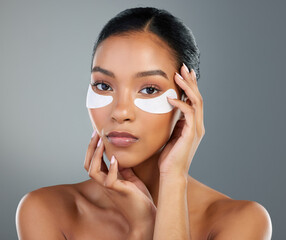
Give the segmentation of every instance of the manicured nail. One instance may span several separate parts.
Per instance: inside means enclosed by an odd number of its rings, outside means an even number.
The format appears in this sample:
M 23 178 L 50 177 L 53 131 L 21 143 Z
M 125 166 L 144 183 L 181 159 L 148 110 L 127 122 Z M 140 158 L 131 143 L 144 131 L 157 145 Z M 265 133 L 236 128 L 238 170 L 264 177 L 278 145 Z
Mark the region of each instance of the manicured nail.
M 172 100 L 177 98 L 173 97 L 167 96 L 168 99 L 171 99 Z
M 97 144 L 97 147 L 99 147 L 101 143 L 102 139 L 100 138 Z
M 185 69 L 189 74 L 189 70 L 187 66 L 183 63 Z
M 114 164 L 115 163 L 115 159 L 114 155 L 112 155 L 111 160 L 111 164 Z
M 183 78 L 180 74 L 176 72 L 176 74 L 179 78 L 183 79 Z
M 96 132 L 95 130 L 94 130 L 91 137 L 93 138 Z

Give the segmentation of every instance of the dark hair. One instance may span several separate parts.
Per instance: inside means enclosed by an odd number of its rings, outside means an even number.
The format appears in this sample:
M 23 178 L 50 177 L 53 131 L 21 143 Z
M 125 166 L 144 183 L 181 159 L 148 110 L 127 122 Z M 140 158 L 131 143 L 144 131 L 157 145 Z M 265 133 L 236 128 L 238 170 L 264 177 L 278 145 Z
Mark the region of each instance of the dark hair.
M 93 47 L 92 62 L 97 48 L 101 42 L 110 36 L 121 35 L 127 35 L 138 32 L 150 32 L 156 34 L 161 39 L 169 45 L 172 50 L 172 53 L 177 64 L 176 68 L 179 70 L 183 62 L 186 64 L 189 69 L 194 69 L 198 81 L 200 77 L 199 65 L 200 61 L 200 52 L 191 29 L 185 25 L 182 21 L 165 10 L 151 7 L 138 7 L 136 8 L 129 8 L 119 13 L 107 22 L 101 31 Z

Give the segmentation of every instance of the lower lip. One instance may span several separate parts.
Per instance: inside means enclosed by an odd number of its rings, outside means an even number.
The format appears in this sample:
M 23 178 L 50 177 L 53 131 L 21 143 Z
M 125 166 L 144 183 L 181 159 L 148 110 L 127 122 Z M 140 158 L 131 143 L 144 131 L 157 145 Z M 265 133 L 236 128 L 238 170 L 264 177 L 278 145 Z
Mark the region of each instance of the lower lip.
M 126 147 L 132 145 L 132 144 L 137 142 L 138 140 L 138 139 L 123 137 L 107 137 L 108 141 L 114 145 L 120 147 Z

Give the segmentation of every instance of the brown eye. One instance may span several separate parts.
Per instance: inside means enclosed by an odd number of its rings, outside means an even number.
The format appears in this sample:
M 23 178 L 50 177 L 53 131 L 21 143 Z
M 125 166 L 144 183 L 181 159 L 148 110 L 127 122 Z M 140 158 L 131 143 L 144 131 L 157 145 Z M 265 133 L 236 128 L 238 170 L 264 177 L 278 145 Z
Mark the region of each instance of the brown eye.
M 143 89 L 142 88 L 141 92 L 148 95 L 151 95 L 155 93 L 159 92 L 159 89 L 158 89 L 154 87 L 147 87 Z
M 112 90 L 112 89 L 108 84 L 101 82 L 99 83 L 95 83 L 91 85 L 95 86 L 98 90 L 102 91 L 105 91 Z

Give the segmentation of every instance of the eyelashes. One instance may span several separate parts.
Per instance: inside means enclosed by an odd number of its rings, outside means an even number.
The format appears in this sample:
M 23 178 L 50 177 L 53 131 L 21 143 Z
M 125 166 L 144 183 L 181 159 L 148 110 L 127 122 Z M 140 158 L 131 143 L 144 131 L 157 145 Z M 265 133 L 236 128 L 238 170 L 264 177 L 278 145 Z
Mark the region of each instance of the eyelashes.
M 107 91 L 109 90 L 110 92 L 110 88 L 112 91 L 112 88 L 107 84 L 103 82 L 94 82 L 96 83 L 92 83 L 91 85 L 96 87 L 98 90 L 103 91 Z
M 162 91 L 156 86 L 154 85 L 149 85 L 140 90 L 141 93 L 148 95 L 153 95 Z
M 150 85 L 147 85 L 143 88 L 139 92 L 145 95 L 154 95 L 162 91 L 159 87 L 153 84 L 148 84 Z M 110 85 L 106 83 L 103 81 L 100 81 L 96 82 L 91 83 L 91 86 L 97 87 L 96 88 L 97 90 L 103 92 L 111 91 L 113 90 Z

